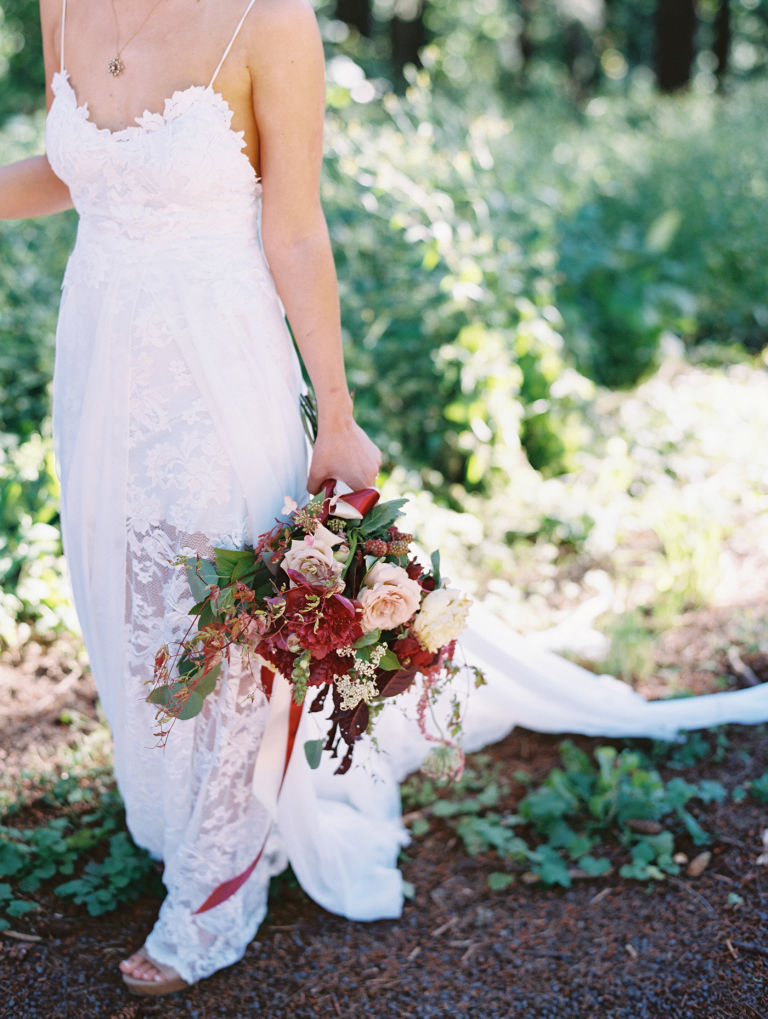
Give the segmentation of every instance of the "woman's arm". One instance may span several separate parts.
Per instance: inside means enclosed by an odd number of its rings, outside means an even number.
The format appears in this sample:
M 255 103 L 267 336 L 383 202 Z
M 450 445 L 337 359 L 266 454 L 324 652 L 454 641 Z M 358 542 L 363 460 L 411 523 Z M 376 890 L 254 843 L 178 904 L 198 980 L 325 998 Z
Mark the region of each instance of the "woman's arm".
M 12 219 L 46 215 L 63 211 L 72 207 L 72 201 L 68 188 L 53 172 L 45 155 L 40 155 L 0 167 L 0 219 Z M 57 0 L 41 0 L 40 9 L 46 83 L 50 82 L 55 66 L 55 34 L 58 29 L 61 5 Z M 50 107 L 52 95 L 49 85 L 46 89 L 46 108 Z
M 319 197 L 325 91 L 322 46 L 314 15 L 308 0 L 269 0 L 263 6 L 250 50 L 252 57 L 253 106 L 259 134 L 263 195 L 262 238 L 269 265 L 317 398 L 319 426 L 308 483 L 309 491 L 317 491 L 326 478 L 337 478 L 356 488 L 373 485 L 380 465 L 380 452 L 354 421 L 343 361 L 337 281 L 328 233 Z
M 13 219 L 53 214 L 71 208 L 72 202 L 68 188 L 53 172 L 45 155 L 40 155 L 0 167 L 0 219 Z

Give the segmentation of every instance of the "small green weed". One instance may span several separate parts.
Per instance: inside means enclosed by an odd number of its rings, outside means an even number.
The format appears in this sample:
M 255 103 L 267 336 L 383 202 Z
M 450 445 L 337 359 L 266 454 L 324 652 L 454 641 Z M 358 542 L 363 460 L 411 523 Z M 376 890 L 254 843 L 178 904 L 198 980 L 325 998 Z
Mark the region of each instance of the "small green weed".
M 34 805 L 49 806 L 64 812 L 34 827 L 0 826 L 0 877 L 8 880 L 0 885 L 0 930 L 11 927 L 10 920 L 39 908 L 34 895 L 46 884 L 63 877 L 71 879 L 52 887 L 54 894 L 86 907 L 90 915 L 96 916 L 114 909 L 123 902 L 132 901 L 145 891 L 160 892 L 161 888 L 156 866 L 146 852 L 138 848 L 125 830 L 122 800 L 114 787 L 106 784 L 105 772 L 99 771 L 93 773 L 67 774 L 51 781 L 40 780 L 33 801 L 18 799 L 8 806 L 4 821 Z
M 576 874 L 595 876 L 609 872 L 614 865 L 604 851 L 617 845 L 630 859 L 619 867 L 620 876 L 640 881 L 659 880 L 680 870 L 674 859 L 676 835 L 684 834 L 698 847 L 709 843 L 710 837 L 690 810 L 693 800 L 703 804 L 725 800 L 726 790 L 720 782 L 707 780 L 691 783 L 678 776 L 665 781 L 653 765 L 653 756 L 661 757 L 660 744 L 652 746 L 651 756 L 629 746 L 619 751 L 613 745 L 598 746 L 590 756 L 569 740 L 560 744 L 562 767 L 554 767 L 540 784 L 529 789 L 513 815 L 498 809 L 507 787 L 500 776 L 499 766 L 489 767 L 488 758 L 475 759 L 448 796 L 440 797 L 434 783 L 412 779 L 405 788 L 406 802 L 421 807 L 412 818 L 414 836 L 429 830 L 428 816 L 445 820 L 453 827 L 470 855 L 492 852 L 506 863 L 509 870 L 488 875 L 491 890 L 506 889 L 520 874 L 526 880 L 568 887 Z M 685 754 L 681 748 L 667 752 L 680 768 L 709 756 L 710 743 L 705 739 L 694 739 Z M 719 746 L 724 747 L 725 736 L 718 736 Z M 768 775 L 764 777 L 768 797 Z
M 748 787 L 750 795 L 759 803 L 764 804 L 768 803 L 768 769 L 763 775 L 748 782 Z

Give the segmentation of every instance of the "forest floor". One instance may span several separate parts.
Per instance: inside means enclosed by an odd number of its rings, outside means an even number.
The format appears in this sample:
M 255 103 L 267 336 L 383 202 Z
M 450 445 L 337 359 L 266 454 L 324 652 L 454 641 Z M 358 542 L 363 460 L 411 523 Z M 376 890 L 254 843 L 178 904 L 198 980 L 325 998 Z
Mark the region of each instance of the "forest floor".
M 327 913 L 307 898 L 289 873 L 274 883 L 268 916 L 242 962 L 185 991 L 164 999 L 138 999 L 125 992 L 116 963 L 139 945 L 152 925 L 160 900 L 150 895 L 99 918 L 52 895 L 37 895 L 42 908 L 14 922 L 15 930 L 0 933 L 0 1016 L 16 1019 L 141 1019 L 145 1017 L 363 1017 L 521 1017 L 525 1019 L 656 1019 L 765 1019 L 768 1015 L 768 873 L 761 859 L 768 806 L 729 799 L 708 805 L 698 816 L 714 836 L 709 864 L 699 876 L 681 875 L 643 884 L 610 874 L 574 881 L 570 888 L 549 888 L 518 882 L 502 892 L 489 891 L 487 877 L 499 864 L 488 854 L 469 856 L 447 820 L 438 820 L 402 854 L 402 871 L 415 888 L 400 920 L 357 924 Z M 60 647 L 27 655 L 22 665 L 0 667 L 0 754 L 5 789 L 22 793 L 31 773 L 54 769 L 71 751 L 73 731 L 99 733 L 94 688 L 76 650 Z M 729 789 L 768 768 L 767 727 L 732 727 L 723 734 L 721 760 L 699 760 L 683 778 L 716 778 Z M 482 766 L 542 779 L 557 762 L 560 738 L 518 729 L 487 752 Z M 512 785 L 499 809 L 514 810 L 523 789 Z M 759 654 L 750 661 L 760 678 L 768 678 L 768 663 Z M 682 838 L 675 846 L 693 857 L 697 851 Z M 574 739 L 587 750 L 608 740 Z M 700 646 L 711 644 L 711 631 L 700 631 Z M 700 685 L 699 674 L 691 675 L 691 687 Z

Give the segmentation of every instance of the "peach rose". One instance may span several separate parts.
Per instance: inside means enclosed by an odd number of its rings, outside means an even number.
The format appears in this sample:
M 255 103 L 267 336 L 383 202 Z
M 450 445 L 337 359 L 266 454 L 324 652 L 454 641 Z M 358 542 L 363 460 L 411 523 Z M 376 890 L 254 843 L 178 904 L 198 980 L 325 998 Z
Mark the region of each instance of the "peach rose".
M 403 568 L 394 564 L 379 562 L 365 576 L 362 589 L 358 597 L 363 610 L 361 624 L 364 632 L 370 632 L 377 629 L 386 630 L 392 629 L 409 620 L 420 605 L 422 590 L 417 581 L 410 579 Z

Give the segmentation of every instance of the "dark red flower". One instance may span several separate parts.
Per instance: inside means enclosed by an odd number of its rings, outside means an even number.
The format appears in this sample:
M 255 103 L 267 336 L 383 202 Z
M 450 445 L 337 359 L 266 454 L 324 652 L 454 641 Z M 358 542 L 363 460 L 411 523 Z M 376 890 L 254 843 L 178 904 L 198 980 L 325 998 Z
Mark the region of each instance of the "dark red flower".
M 395 641 L 392 648 L 403 668 L 415 668 L 419 670 L 425 669 L 433 665 L 437 658 L 435 654 L 424 649 L 413 634 L 406 634 Z
M 362 611 L 358 603 L 339 595 L 322 595 L 310 588 L 297 586 L 284 593 L 285 608 L 283 618 L 278 622 L 275 632 L 265 637 L 265 642 L 269 645 L 285 651 L 297 644 L 300 648 L 310 650 L 313 659 L 322 659 L 330 652 L 353 644 L 362 634 L 361 619 Z

